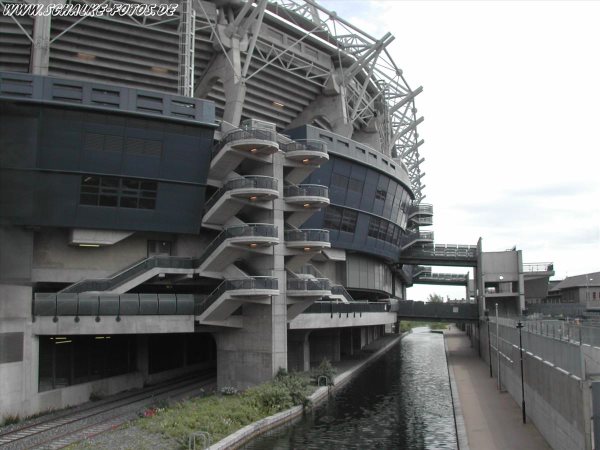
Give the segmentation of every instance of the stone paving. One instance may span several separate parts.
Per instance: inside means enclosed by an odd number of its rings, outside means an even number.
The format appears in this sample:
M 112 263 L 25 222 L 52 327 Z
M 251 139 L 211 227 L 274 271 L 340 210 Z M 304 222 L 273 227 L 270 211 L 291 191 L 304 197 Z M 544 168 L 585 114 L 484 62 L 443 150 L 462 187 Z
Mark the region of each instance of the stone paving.
M 476 349 L 470 346 L 470 339 L 453 325 L 444 332 L 447 348 L 449 364 L 454 376 L 455 384 L 457 388 L 469 446 L 461 445 L 461 450 L 552 450 L 549 445 L 530 421 L 526 424 L 522 424 L 522 415 L 520 407 L 507 392 L 500 393 L 497 389 L 496 379 L 489 377 L 489 366 L 478 355 Z

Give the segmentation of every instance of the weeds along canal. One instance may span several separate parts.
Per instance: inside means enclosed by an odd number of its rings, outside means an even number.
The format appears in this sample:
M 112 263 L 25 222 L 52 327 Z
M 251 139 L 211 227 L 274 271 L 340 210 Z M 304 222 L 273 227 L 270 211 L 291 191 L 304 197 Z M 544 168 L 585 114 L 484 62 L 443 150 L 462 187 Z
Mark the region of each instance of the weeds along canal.
M 271 431 L 252 441 L 243 448 L 248 450 L 279 449 L 457 449 L 452 405 L 443 340 L 442 334 L 431 333 L 426 328 L 417 328 L 396 346 L 362 372 L 327 401 L 288 426 Z

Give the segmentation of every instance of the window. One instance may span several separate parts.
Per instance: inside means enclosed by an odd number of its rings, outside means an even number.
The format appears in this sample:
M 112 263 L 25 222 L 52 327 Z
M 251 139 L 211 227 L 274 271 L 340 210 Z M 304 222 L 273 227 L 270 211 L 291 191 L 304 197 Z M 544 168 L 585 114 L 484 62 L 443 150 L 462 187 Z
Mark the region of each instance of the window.
M 346 232 L 354 233 L 356 228 L 358 213 L 355 211 L 344 208 L 342 217 L 340 230 Z
M 84 205 L 95 206 L 115 207 L 145 209 L 155 209 L 157 190 L 157 182 L 153 181 L 149 181 L 114 177 L 83 175 L 81 179 L 80 204 Z
M 356 228 L 358 213 L 355 211 L 349 209 L 331 206 L 326 209 L 324 220 L 324 227 L 330 229 L 353 233 Z
M 375 198 L 376 200 L 380 200 L 385 201 L 387 193 L 383 189 L 379 188 L 376 189 Z
M 363 187 L 364 184 L 362 180 L 359 180 L 354 178 L 350 178 L 348 184 L 348 190 L 353 192 L 362 193 Z
M 335 173 L 333 173 L 332 176 L 332 187 L 336 187 L 345 190 L 348 188 L 348 184 L 349 178 L 346 176 Z
M 324 220 L 324 227 L 330 229 L 336 230 L 339 229 L 342 217 L 342 209 L 334 206 L 331 206 L 326 209 Z
M 371 217 L 370 219 L 368 232 L 368 236 L 376 238 L 378 237 L 379 226 L 380 224 L 380 219 L 379 219 L 375 217 Z
M 369 223 L 368 236 L 399 246 L 399 244 L 402 234 L 401 228 L 394 224 L 386 220 L 372 216 Z

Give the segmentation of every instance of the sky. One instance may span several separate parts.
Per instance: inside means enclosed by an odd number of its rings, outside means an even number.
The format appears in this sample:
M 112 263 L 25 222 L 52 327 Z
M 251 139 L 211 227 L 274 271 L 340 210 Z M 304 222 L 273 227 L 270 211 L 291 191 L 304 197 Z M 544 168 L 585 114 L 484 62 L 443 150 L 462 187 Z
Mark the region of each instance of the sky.
M 600 55 L 600 1 L 465 1 L 321 0 L 320 4 L 377 38 L 389 31 L 397 38 L 387 48 L 412 89 L 423 86 L 424 90 L 416 99 L 418 114 L 426 118 L 417 131 L 425 143 L 419 150 L 426 160 L 423 164 L 426 203 L 433 203 L 435 243 L 474 245 L 481 236 L 484 251 L 498 251 L 515 247 L 523 251 L 524 262 L 553 262 L 557 279 L 584 273 L 600 271 Z M 408 290 L 408 298 L 422 300 L 433 292 L 452 298 L 464 298 L 464 288 L 419 286 Z M 433 268 L 437 271 L 465 273 L 465 268 Z

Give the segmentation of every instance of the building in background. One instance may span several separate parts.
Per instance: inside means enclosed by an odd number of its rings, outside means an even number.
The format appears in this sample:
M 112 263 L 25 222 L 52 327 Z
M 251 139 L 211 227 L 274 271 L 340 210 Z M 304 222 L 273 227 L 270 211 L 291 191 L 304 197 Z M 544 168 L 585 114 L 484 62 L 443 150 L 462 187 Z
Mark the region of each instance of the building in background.
M 574 303 L 596 307 L 600 307 L 600 272 L 596 272 L 568 277 L 563 280 L 556 282 L 549 288 L 547 303 Z

